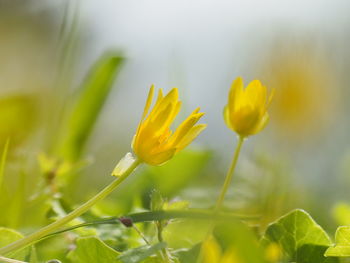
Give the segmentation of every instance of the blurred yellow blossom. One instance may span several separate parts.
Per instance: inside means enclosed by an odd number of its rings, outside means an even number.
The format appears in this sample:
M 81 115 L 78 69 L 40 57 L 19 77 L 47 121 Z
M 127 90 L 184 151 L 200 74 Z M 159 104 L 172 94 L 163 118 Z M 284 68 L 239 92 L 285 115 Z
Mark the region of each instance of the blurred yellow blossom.
M 215 239 L 211 237 L 204 242 L 203 247 L 203 263 L 242 263 L 242 262 L 237 256 L 234 249 L 229 249 L 223 253 L 219 245 L 215 240 Z
M 282 256 L 282 251 L 280 246 L 276 243 L 272 243 L 268 245 L 265 250 L 265 257 L 268 262 L 279 262 L 281 260 Z
M 199 112 L 199 108 L 192 112 L 188 117 L 176 130 L 173 134 L 170 128 L 181 107 L 181 103 L 178 99 L 178 92 L 177 88 L 173 88 L 166 96 L 163 96 L 163 92 L 159 88 L 158 97 L 152 110 L 149 111 L 152 102 L 154 91 L 154 85 L 150 89 L 142 117 L 133 140 L 132 147 L 135 153 L 140 160 L 151 165 L 160 165 L 172 158 L 175 154 L 192 142 L 206 126 L 205 124 L 196 124 L 198 121 L 204 114 Z
M 273 96 L 273 91 L 268 98 L 267 95 L 267 88 L 261 84 L 260 80 L 254 80 L 244 89 L 243 79 L 239 76 L 232 84 L 229 94 L 228 103 L 224 109 L 224 118 L 228 127 L 237 133 L 242 137 L 245 137 L 256 134 L 262 130 L 266 125 L 268 123 L 269 117 L 267 110 Z
M 290 44 L 284 41 L 272 47 L 267 53 L 267 57 L 262 62 L 261 70 L 260 74 L 264 76 L 264 82 L 268 83 L 269 87 L 276 88 L 276 99 L 271 108 L 274 117 L 273 126 L 277 130 L 275 134 L 285 139 L 298 141 L 318 138 L 322 133 L 326 134 L 333 127 L 334 123 L 340 115 L 338 114 L 339 108 L 340 83 L 337 74 L 332 66 L 331 61 L 324 50 L 316 48 L 313 42 L 302 41 L 300 44 Z M 286 52 L 286 50 L 293 50 L 293 52 Z

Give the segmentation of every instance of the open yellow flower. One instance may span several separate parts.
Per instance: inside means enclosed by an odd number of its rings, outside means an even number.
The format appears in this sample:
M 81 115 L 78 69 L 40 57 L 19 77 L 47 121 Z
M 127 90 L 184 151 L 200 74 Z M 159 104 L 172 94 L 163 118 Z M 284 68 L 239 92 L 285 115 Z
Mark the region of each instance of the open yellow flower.
M 181 107 L 181 103 L 178 99 L 178 92 L 177 88 L 173 88 L 166 96 L 163 96 L 163 92 L 159 88 L 158 97 L 152 110 L 150 109 L 154 93 L 154 86 L 152 85 L 150 89 L 142 117 L 133 140 L 132 147 L 134 152 L 140 160 L 151 165 L 159 165 L 171 159 L 174 155 L 193 141 L 206 126 L 205 124 L 196 124 L 200 118 L 204 115 L 204 113 L 200 113 L 198 108 L 188 116 L 188 117 L 176 130 L 172 135 L 170 127 Z
M 273 96 L 273 92 L 267 98 L 267 88 L 261 84 L 260 80 L 254 80 L 244 89 L 243 81 L 241 77 L 238 77 L 232 84 L 229 94 L 228 103 L 224 109 L 224 118 L 228 127 L 237 133 L 242 137 L 245 137 L 256 134 L 262 130 L 266 125 L 268 123 L 269 117 L 267 110 Z

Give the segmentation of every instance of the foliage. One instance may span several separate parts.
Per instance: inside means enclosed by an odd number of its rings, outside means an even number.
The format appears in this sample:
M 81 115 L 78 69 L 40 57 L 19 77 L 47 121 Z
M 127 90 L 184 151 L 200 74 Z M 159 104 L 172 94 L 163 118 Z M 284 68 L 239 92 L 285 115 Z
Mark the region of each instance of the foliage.
M 287 260 L 292 262 L 309 263 L 332 262 L 337 262 L 332 259 L 326 258 L 323 255 L 326 249 L 331 245 L 331 241 L 326 232 L 313 220 L 309 214 L 302 210 L 295 210 L 282 217 L 268 227 L 261 241 L 266 247 L 270 243 L 277 243 L 282 249 Z
M 248 90 L 244 88 L 240 77 L 233 83 L 225 113 L 227 126 L 240 135 L 239 144 L 228 173 L 233 177 L 234 188 L 227 180 L 222 189 L 226 158 L 208 147 L 183 149 L 205 128 L 205 124 L 195 124 L 204 115 L 196 110 L 171 134 L 171 124 L 178 113 L 181 105 L 176 87 L 165 96 L 160 90 L 156 104 L 151 107 L 152 96 L 147 100 L 146 109 L 132 144 L 134 153 L 122 153 L 124 139 L 121 133 L 110 137 L 99 120 L 110 97 L 117 85 L 125 60 L 123 53 L 112 51 L 103 53 L 92 65 L 82 80 L 74 78 L 74 59 L 79 39 L 77 22 L 75 17 L 71 26 L 64 24 L 61 32 L 67 40 L 61 39 L 60 68 L 57 73 L 57 82 L 52 85 L 57 88 L 46 92 L 15 93 L 0 97 L 0 212 L 0 250 L 19 245 L 9 252 L 2 253 L 0 257 L 33 263 L 48 262 L 88 263 L 92 262 L 139 263 L 196 263 L 204 254 L 206 262 L 214 259 L 218 263 L 324 263 L 347 262 L 350 256 L 350 205 L 344 202 L 337 203 L 332 212 L 324 209 L 327 204 L 317 201 L 314 205 L 311 191 L 306 191 L 303 184 L 289 185 L 294 172 L 282 162 L 289 163 L 282 157 L 267 157 L 254 152 L 238 158 L 241 147 L 246 138 L 261 132 L 268 120 L 268 109 L 273 95 L 267 96 L 267 88 L 258 81 L 252 81 Z M 306 207 L 325 226 L 324 230 L 305 210 L 295 209 L 284 215 L 292 207 Z M 73 214 L 87 204 L 88 208 L 57 227 L 49 227 Z M 44 234 L 23 244 L 19 243 L 42 229 Z M 107 186 L 108 194 L 100 195 L 100 189 L 107 179 L 112 182 Z M 334 245 L 328 234 L 338 225 Z M 97 141 L 98 149 L 88 147 L 93 140 Z M 118 186 L 123 181 L 122 187 L 112 193 L 114 182 Z M 116 112 L 127 120 L 131 117 L 125 112 Z M 101 129 L 103 138 L 96 136 L 95 128 Z M 116 165 L 116 155 L 126 156 Z M 125 128 L 117 123 L 116 127 L 120 133 Z M 218 127 L 215 136 L 221 136 Z M 108 142 L 101 146 L 99 140 Z M 94 162 L 94 157 L 101 162 Z M 234 172 L 237 162 L 238 170 Z

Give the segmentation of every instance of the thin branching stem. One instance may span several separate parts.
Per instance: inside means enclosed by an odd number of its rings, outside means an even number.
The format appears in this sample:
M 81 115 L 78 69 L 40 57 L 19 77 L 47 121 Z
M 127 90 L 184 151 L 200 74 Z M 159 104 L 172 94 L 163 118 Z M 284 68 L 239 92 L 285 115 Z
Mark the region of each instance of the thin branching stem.
M 31 244 L 36 242 L 45 236 L 55 231 L 69 222 L 78 217 L 90 209 L 95 204 L 103 199 L 115 190 L 134 170 L 141 162 L 140 160 L 136 159 L 128 168 L 122 175 L 113 181 L 106 187 L 96 195 L 85 203 L 80 206 L 65 216 L 33 233 L 4 247 L 0 248 L 0 255 L 5 255 L 9 253 L 23 248 Z

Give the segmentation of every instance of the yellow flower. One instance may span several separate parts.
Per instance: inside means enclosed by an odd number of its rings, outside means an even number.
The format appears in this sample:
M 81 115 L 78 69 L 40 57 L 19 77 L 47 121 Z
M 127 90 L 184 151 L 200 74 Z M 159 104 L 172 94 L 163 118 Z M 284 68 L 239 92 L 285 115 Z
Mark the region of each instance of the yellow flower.
M 228 103 L 224 109 L 224 118 L 228 127 L 243 137 L 245 137 L 256 134 L 264 128 L 268 122 L 269 118 L 267 111 L 267 109 L 273 97 L 273 91 L 267 99 L 267 90 L 265 86 L 263 86 L 259 80 L 254 80 L 244 89 L 243 81 L 241 77 L 238 77 L 232 84 L 229 94 Z
M 268 245 L 265 250 L 265 257 L 268 261 L 269 262 L 279 262 L 281 260 L 282 256 L 282 251 L 280 246 L 276 243 L 272 243 Z
M 162 90 L 159 88 L 158 97 L 152 110 L 150 110 L 154 92 L 154 85 L 150 89 L 142 117 L 133 140 L 132 147 L 135 153 L 140 160 L 151 165 L 159 165 L 169 160 L 178 152 L 184 148 L 193 141 L 206 126 L 205 124 L 196 124 L 200 118 L 205 114 L 203 113 L 199 113 L 199 108 L 192 112 L 188 117 L 176 130 L 172 135 L 170 127 L 181 107 L 181 103 L 178 99 L 178 92 L 177 88 L 173 88 L 166 96 L 163 96 Z
M 212 236 L 211 238 L 204 242 L 203 257 L 203 263 L 242 263 L 242 261 L 238 258 L 237 254 L 233 248 L 229 249 L 223 253 L 219 245 Z

